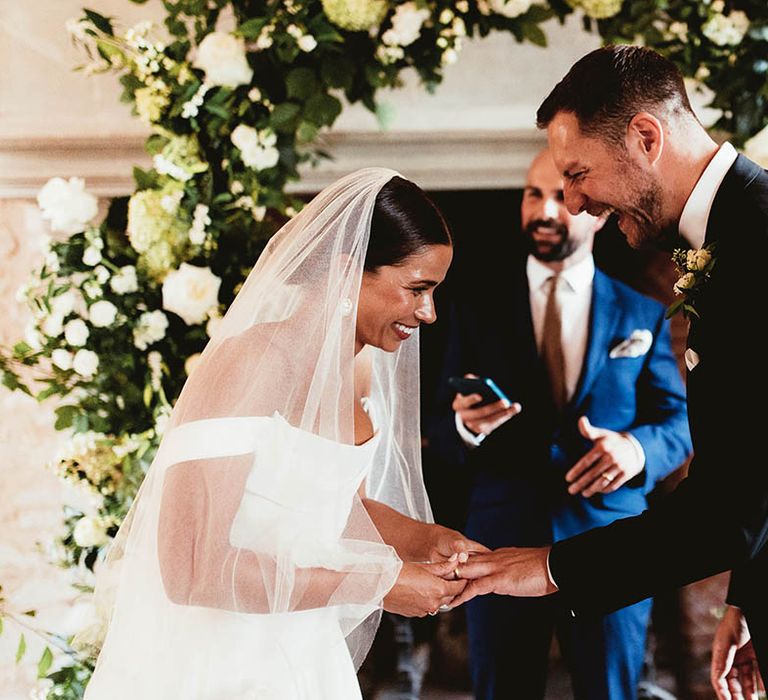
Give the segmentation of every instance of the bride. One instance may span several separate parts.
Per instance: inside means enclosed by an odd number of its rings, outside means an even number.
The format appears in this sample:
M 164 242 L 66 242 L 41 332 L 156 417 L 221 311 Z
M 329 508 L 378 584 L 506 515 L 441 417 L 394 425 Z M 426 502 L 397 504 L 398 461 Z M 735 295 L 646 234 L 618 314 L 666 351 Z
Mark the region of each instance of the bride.
M 142 700 L 349 699 L 361 697 L 355 673 L 370 647 L 383 609 L 411 617 L 432 614 L 460 593 L 466 582 L 454 580 L 454 568 L 472 550 L 485 549 L 452 530 L 433 524 L 420 466 L 418 325 L 436 320 L 432 291 L 443 280 L 452 257 L 451 238 L 440 212 L 417 186 L 390 170 L 370 167 L 343 178 L 323 191 L 271 239 L 182 390 L 154 463 L 98 577 L 97 595 L 114 597 L 108 633 L 85 697 L 89 700 Z

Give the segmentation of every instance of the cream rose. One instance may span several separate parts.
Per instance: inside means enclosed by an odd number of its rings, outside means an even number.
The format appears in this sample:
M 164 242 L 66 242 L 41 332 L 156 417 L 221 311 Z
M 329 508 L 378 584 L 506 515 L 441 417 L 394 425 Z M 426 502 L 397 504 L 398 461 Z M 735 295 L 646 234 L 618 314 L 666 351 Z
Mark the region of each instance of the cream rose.
M 711 254 L 708 250 L 702 249 L 697 250 L 689 250 L 686 255 L 686 263 L 688 268 L 692 270 L 703 270 L 710 262 L 712 258 Z
M 198 47 L 197 54 L 193 66 L 205 71 L 205 80 L 207 84 L 232 87 L 250 83 L 253 76 L 253 72 L 247 61 L 243 39 L 224 32 L 212 32 L 205 37 Z
M 199 324 L 205 321 L 211 308 L 215 308 L 218 303 L 218 294 L 221 283 L 221 279 L 212 273 L 210 269 L 194 266 L 183 262 L 179 269 L 168 274 L 162 287 L 163 308 L 177 314 L 189 325 Z
M 64 326 L 64 333 L 66 341 L 70 346 L 76 347 L 80 347 L 85 345 L 89 336 L 89 331 L 87 326 L 83 320 L 78 318 L 70 321 Z
M 96 353 L 85 349 L 78 350 L 73 359 L 73 368 L 75 372 L 86 378 L 92 377 L 98 368 L 99 364 L 99 359 Z
M 70 352 L 62 348 L 58 348 L 53 351 L 51 355 L 52 363 L 61 370 L 66 371 L 72 368 L 73 360 L 73 354 Z
M 109 540 L 103 521 L 99 518 L 84 516 L 76 523 L 73 533 L 73 537 L 77 545 L 84 548 L 99 547 L 107 543 Z
M 109 301 L 101 300 L 92 305 L 89 309 L 89 314 L 90 320 L 93 326 L 102 328 L 111 326 L 115 321 L 117 314 L 117 307 Z
M 681 277 L 674 285 L 674 290 L 675 294 L 679 295 L 683 293 L 683 291 L 692 287 L 693 287 L 695 280 L 694 273 L 688 272 Z

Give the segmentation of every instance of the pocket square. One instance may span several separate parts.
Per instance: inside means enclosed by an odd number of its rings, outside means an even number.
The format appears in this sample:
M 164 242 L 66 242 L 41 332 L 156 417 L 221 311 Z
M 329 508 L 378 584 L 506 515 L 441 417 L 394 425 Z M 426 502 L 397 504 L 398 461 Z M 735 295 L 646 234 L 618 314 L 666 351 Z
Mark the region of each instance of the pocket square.
M 693 370 L 700 362 L 700 356 L 696 351 L 691 348 L 687 348 L 684 354 L 685 363 L 689 372 Z
M 647 329 L 635 329 L 630 336 L 613 347 L 610 351 L 609 356 L 612 359 L 625 358 L 635 358 L 645 355 L 651 347 L 653 339 L 653 335 L 651 331 Z

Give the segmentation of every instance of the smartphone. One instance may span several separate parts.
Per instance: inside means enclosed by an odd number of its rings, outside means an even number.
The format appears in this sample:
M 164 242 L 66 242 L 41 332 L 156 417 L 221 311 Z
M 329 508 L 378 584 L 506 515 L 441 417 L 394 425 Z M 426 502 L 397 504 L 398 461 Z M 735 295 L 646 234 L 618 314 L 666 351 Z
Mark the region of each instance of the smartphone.
M 476 378 L 472 378 L 456 376 L 451 376 L 448 380 L 449 385 L 458 393 L 463 395 L 478 394 L 483 398 L 476 406 L 484 405 L 502 400 L 506 400 L 511 406 L 512 402 L 496 384 L 492 379 L 484 377 Z

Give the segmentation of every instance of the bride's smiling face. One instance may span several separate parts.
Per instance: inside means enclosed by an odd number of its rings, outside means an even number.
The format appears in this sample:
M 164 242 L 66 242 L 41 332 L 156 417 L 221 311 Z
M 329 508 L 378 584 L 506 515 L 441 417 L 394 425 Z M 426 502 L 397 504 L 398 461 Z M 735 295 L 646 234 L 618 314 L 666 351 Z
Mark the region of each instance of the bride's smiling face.
M 358 304 L 356 331 L 356 353 L 368 344 L 390 352 L 397 350 L 402 342 L 406 341 L 421 323 L 433 323 L 437 318 L 433 296 L 435 288 L 444 280 L 453 256 L 452 245 L 433 244 L 407 257 L 397 265 L 387 265 L 363 273 Z

